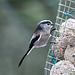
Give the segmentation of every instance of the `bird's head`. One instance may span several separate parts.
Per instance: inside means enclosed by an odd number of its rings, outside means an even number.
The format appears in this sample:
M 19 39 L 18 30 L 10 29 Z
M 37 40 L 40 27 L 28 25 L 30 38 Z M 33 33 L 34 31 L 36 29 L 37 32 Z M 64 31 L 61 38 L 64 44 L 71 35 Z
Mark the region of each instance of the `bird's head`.
M 53 26 L 54 24 L 49 20 L 43 20 L 41 21 L 37 24 L 37 26 L 35 32 L 40 31 L 38 30 L 50 31 L 50 30 Z
M 38 27 L 39 27 L 44 30 L 50 30 L 53 26 L 54 24 L 49 20 L 43 20 L 38 23 Z

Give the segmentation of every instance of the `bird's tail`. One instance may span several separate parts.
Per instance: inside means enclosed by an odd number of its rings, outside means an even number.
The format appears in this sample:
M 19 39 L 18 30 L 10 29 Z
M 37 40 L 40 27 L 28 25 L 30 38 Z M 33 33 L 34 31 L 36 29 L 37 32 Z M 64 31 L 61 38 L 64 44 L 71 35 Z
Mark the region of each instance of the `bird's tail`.
M 20 67 L 25 57 L 30 53 L 32 49 L 28 49 L 24 56 L 22 58 L 20 62 L 19 63 L 18 67 Z

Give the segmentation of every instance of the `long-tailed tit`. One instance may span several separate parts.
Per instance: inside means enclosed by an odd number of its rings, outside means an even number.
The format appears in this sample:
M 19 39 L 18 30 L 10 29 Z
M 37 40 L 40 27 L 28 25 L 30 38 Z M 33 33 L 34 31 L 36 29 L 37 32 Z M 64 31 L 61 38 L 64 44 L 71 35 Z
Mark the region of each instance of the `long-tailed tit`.
M 44 20 L 42 21 L 41 21 L 38 23 L 36 28 L 30 41 L 29 48 L 25 54 L 22 58 L 18 66 L 19 67 L 22 63 L 25 57 L 31 52 L 33 48 L 37 48 L 46 46 L 46 45 L 48 41 L 51 36 L 51 35 L 50 31 L 51 32 L 56 29 L 50 29 L 52 28 L 54 24 L 49 20 Z

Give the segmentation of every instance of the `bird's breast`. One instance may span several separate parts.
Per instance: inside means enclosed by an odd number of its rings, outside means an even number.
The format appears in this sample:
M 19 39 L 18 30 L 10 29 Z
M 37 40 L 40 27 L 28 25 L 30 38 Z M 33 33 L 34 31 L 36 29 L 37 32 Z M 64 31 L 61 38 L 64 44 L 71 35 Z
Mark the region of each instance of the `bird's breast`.
M 41 47 L 46 46 L 47 43 L 49 39 L 50 35 L 51 34 L 43 34 L 40 39 L 36 42 L 35 41 L 35 45 L 34 43 L 35 47 Z

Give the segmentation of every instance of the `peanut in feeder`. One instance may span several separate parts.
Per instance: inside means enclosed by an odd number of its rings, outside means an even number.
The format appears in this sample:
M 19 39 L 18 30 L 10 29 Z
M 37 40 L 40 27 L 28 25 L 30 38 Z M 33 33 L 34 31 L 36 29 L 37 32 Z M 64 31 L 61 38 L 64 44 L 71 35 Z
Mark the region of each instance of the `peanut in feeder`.
M 75 64 L 75 46 L 70 46 L 65 50 L 64 59 L 68 61 L 70 61 L 74 66 Z
M 68 61 L 62 60 L 64 61 L 59 61 L 59 62 L 52 66 L 50 73 L 50 75 L 75 75 L 75 67 Z

